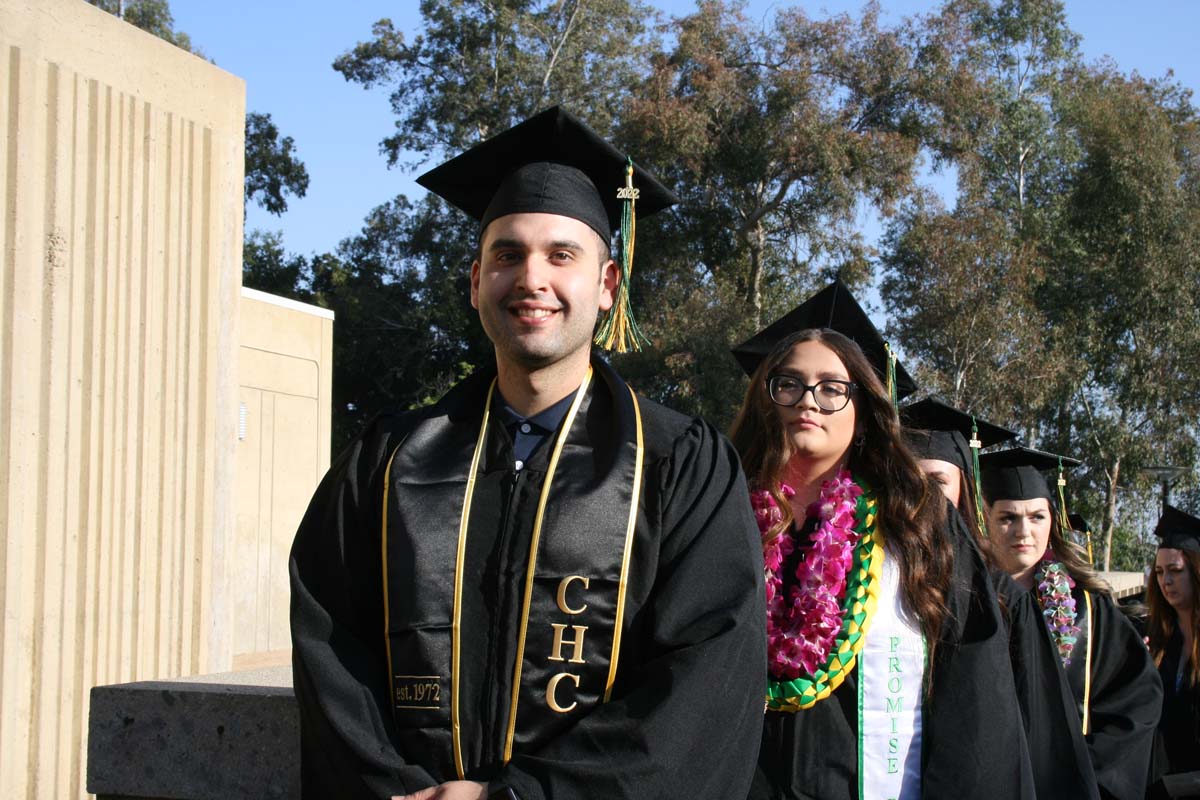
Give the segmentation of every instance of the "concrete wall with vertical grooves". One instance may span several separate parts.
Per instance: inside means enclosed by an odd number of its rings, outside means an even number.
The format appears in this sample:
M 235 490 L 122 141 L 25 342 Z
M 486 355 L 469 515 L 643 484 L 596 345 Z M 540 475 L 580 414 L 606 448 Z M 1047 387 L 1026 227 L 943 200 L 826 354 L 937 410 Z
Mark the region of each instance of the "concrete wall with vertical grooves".
M 244 82 L 79 0 L 0 0 L 0 796 L 7 798 L 83 797 L 87 691 L 94 685 L 227 670 L 233 661 L 226 553 L 231 546 L 237 396 L 236 337 L 242 227 Z

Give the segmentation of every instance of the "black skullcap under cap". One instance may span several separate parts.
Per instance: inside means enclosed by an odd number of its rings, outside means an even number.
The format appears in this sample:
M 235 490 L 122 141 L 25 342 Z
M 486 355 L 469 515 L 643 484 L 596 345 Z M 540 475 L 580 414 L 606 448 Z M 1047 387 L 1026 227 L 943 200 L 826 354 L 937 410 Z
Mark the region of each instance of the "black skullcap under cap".
M 1169 505 L 1165 505 L 1164 510 L 1155 530 L 1155 535 L 1161 539 L 1159 549 L 1166 548 L 1196 551 L 1200 553 L 1200 520 Z
M 609 246 L 612 232 L 621 228 L 622 202 L 617 193 L 626 186 L 627 157 L 563 108 L 554 106 L 485 141 L 417 178 L 417 182 L 480 222 L 482 231 L 493 219 L 513 213 L 551 213 L 580 220 L 596 231 Z M 635 164 L 632 177 L 638 217 L 645 217 L 678 202 L 676 197 L 650 174 Z
M 986 448 L 1017 437 L 1017 433 L 976 418 L 935 398 L 931 397 L 902 407 L 899 412 L 902 423 L 905 427 L 905 438 L 917 458 L 942 460 L 957 466 L 967 474 L 973 474 L 970 444 L 973 434 L 977 433 L 980 448 Z
M 828 286 L 778 320 L 772 323 L 746 341 L 732 348 L 732 352 L 747 375 L 751 375 L 776 344 L 791 334 L 801 330 L 813 328 L 828 328 L 843 334 L 857 343 L 882 380 L 886 384 L 888 355 L 885 341 L 868 316 L 839 277 Z M 917 391 L 916 384 L 898 360 L 895 365 L 897 399 L 901 399 Z
M 1018 447 L 980 455 L 980 462 L 982 473 L 982 489 L 985 501 L 990 504 L 998 500 L 1025 500 L 1044 498 L 1053 503 L 1054 495 L 1041 471 L 1056 470 L 1060 462 L 1065 467 L 1073 467 L 1082 464 L 1079 460 L 1025 447 Z

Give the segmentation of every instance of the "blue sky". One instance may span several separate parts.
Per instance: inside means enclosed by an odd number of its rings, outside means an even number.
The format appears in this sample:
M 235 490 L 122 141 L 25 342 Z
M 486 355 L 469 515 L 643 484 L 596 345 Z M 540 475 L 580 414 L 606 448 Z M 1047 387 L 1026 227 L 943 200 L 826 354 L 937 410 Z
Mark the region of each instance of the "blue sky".
M 401 192 L 417 198 L 422 191 L 402 169 L 389 170 L 377 144 L 393 126 L 385 88 L 367 90 L 347 82 L 329 66 L 336 57 L 369 36 L 372 22 L 388 16 L 400 29 L 414 33 L 419 22 L 416 0 L 352 0 L 342 3 L 294 1 L 171 0 L 176 23 L 215 64 L 247 81 L 247 109 L 271 114 L 284 134 L 292 136 L 312 179 L 306 198 L 289 200 L 289 210 L 279 219 L 253 207 L 248 214 L 246 227 L 282 231 L 287 249 L 306 254 L 332 250 L 341 239 L 358 231 L 366 212 Z M 1136 70 L 1146 76 L 1162 76 L 1170 68 L 1183 85 L 1200 90 L 1200 52 L 1194 37 L 1200 26 L 1200 2 L 1193 0 L 1067 0 L 1068 24 L 1082 36 L 1082 50 L 1088 60 L 1110 55 L 1123 70 Z M 767 17 L 773 8 L 801 5 L 813 16 L 861 9 L 862 2 L 772 2 L 752 0 L 747 8 L 753 16 Z M 910 0 L 880 0 L 887 21 L 929 10 L 933 3 Z M 682 15 L 694 8 L 694 0 L 651 0 L 652 4 L 670 14 Z M 864 228 L 877 229 L 875 221 L 864 218 Z

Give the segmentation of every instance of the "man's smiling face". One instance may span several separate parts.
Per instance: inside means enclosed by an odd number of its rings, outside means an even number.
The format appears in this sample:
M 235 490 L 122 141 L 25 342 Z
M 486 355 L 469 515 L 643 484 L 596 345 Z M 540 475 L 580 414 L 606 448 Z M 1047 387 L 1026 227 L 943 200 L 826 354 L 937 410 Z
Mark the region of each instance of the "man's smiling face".
M 480 314 L 481 323 L 497 351 L 498 358 L 524 370 L 545 368 L 590 347 L 598 312 L 611 308 L 618 273 L 613 261 L 602 254 L 603 244 L 596 232 L 582 221 L 560 215 L 541 213 L 514 213 L 494 219 L 483 232 L 478 260 L 471 265 L 471 302 Z

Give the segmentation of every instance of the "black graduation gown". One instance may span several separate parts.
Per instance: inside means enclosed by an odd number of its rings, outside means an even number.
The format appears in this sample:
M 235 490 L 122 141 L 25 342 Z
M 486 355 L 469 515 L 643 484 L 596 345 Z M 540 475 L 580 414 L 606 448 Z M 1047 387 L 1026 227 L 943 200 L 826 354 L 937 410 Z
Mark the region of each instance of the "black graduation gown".
M 1101 798 L 1143 798 L 1162 701 L 1162 683 L 1141 638 L 1107 593 L 1086 592 L 1090 600 L 1091 616 L 1089 621 L 1087 597 L 1081 587 L 1073 589 L 1080 634 L 1066 671 L 1081 726 L 1087 692 L 1087 729 L 1085 737 Z M 1089 640 L 1091 647 L 1090 669 L 1086 659 Z
M 1182 653 L 1182 637 L 1177 630 L 1169 640 L 1157 670 L 1162 686 L 1162 712 L 1157 728 L 1152 774 L 1157 778 L 1167 774 L 1200 771 L 1200 685 L 1190 685 L 1187 671 L 1177 687 L 1177 675 Z M 1159 781 L 1148 794 L 1151 798 L 1169 797 Z
M 955 513 L 950 515 L 954 553 L 953 583 L 948 599 L 949 613 L 940 638 L 932 674 L 933 691 L 926 695 L 922 708 L 921 779 L 923 798 L 1033 798 L 1035 791 L 1010 660 L 1008 636 L 982 556 Z M 857 668 L 830 696 L 801 712 L 767 712 L 764 723 L 759 765 L 750 797 L 756 800 L 858 800 Z
M 527 629 L 520 624 L 533 521 L 552 443 L 546 442 L 517 474 L 508 433 L 494 419 L 489 425 L 475 484 L 461 568 L 461 650 L 456 657 L 462 769 L 466 778 L 512 788 L 518 798 L 723 798 L 744 796 L 750 782 L 761 723 L 766 656 L 761 547 L 738 458 L 731 445 L 709 425 L 641 399 L 639 406 L 645 438 L 642 487 L 630 553 L 620 656 L 610 698 L 567 716 L 547 709 L 548 684 L 525 682 L 531 671 L 575 668 L 529 657 L 519 683 L 513 673 L 525 629 L 532 643 L 551 629 L 531 606 Z M 297 533 L 291 556 L 293 669 L 301 722 L 304 797 L 389 797 L 458 778 L 448 716 L 450 656 L 439 649 L 451 611 L 429 600 L 454 591 L 454 566 L 403 555 L 454 550 L 468 469 L 462 454 L 472 455 L 493 371 L 464 380 L 433 407 L 409 414 L 380 416 L 338 459 L 320 486 Z M 620 426 L 629 421 L 628 388 L 604 361 L 593 359 L 595 376 L 562 453 L 576 468 L 555 472 L 556 492 L 609 491 L 606 469 L 619 460 Z M 582 514 L 567 500 L 546 505 L 546 530 L 538 552 L 538 582 L 543 564 L 586 557 L 590 531 L 603 529 L 603 513 Z M 389 639 L 386 635 L 381 529 L 388 532 Z M 520 716 L 509 761 L 504 759 L 505 735 L 519 691 Z M 561 707 L 571 698 L 584 707 L 586 691 L 569 683 L 556 694 Z M 584 606 L 583 581 L 576 581 L 558 607 Z M 380 519 L 385 505 L 408 526 Z M 590 621 L 587 646 L 605 633 Z M 555 545 L 572 537 L 583 554 Z M 623 531 L 630 507 L 616 503 Z M 389 659 L 396 684 L 389 688 Z M 425 685 L 408 676 L 430 677 Z
M 1020 586 L 1005 572 L 994 568 L 990 573 L 1004 608 L 1016 695 L 1020 709 L 1037 796 L 1042 798 L 1094 800 L 1100 796 L 1069 682 L 1043 619 L 1043 615 L 1035 594 Z

